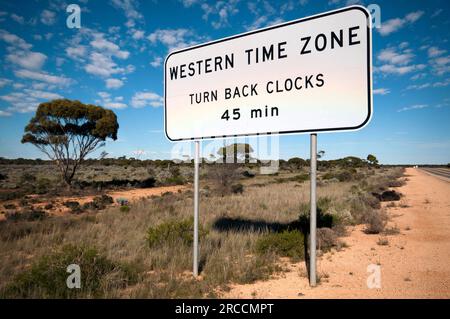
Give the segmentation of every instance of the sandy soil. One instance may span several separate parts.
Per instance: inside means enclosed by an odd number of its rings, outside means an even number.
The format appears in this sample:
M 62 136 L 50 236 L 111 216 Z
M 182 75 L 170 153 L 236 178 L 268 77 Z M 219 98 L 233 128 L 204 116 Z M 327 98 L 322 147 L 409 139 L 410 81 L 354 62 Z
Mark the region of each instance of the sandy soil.
M 186 190 L 189 186 L 178 185 L 176 186 L 166 186 L 150 188 L 133 189 L 129 190 L 107 192 L 106 194 L 113 197 L 114 203 L 113 205 L 118 205 L 116 200 L 120 198 L 125 198 L 130 202 L 134 202 L 142 198 L 146 198 L 152 196 L 159 196 L 166 192 L 171 192 L 175 193 L 180 190 L 182 191 Z M 54 208 L 50 210 L 46 210 L 52 215 L 59 216 L 69 213 L 70 209 L 64 206 L 63 203 L 69 201 L 77 201 L 82 205 L 93 200 L 94 196 L 65 196 L 63 197 L 59 197 L 55 199 L 52 199 L 54 203 Z M 43 208 L 47 203 L 45 202 L 33 204 L 33 207 L 38 208 Z M 4 202 L 3 204 L 14 204 L 18 207 L 18 200 Z M 0 213 L 0 220 L 5 219 L 4 215 Z M 35 197 L 39 198 L 39 195 L 35 195 Z
M 348 236 L 342 239 L 350 246 L 341 251 L 326 253 L 318 259 L 318 273 L 321 278 L 320 284 L 314 288 L 309 287 L 304 262 L 295 264 L 286 263 L 286 267 L 290 270 L 270 280 L 247 285 L 234 285 L 231 290 L 223 295 L 224 298 L 450 298 L 450 183 L 425 173 L 417 169 L 409 168 L 406 173 L 409 180 L 406 185 L 396 189 L 405 195 L 400 205 L 387 209 L 391 218 L 389 226 L 398 226 L 400 234 L 386 236 L 390 244 L 385 246 L 377 245 L 380 235 L 368 235 L 363 232 L 363 226 L 352 227 Z M 367 279 L 371 274 L 367 268 L 369 264 L 381 265 L 381 288 L 368 288 Z

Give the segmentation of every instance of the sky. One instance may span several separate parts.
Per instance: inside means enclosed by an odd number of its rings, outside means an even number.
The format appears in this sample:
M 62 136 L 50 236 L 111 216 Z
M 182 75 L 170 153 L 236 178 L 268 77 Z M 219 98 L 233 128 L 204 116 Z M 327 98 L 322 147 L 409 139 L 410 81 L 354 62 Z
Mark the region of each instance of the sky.
M 193 0 L 139 1 L 135 0 L 23 1 L 0 1 L 0 158 L 46 158 L 33 145 L 20 143 L 24 128 L 40 103 L 58 98 L 74 99 L 112 109 L 117 115 L 120 127 L 117 141 L 108 141 L 104 149 L 111 157 L 125 156 L 146 159 L 167 159 L 173 157 L 174 149 L 191 148 L 191 142 L 172 143 L 164 136 L 163 63 L 166 56 L 173 50 L 344 7 L 355 3 L 365 6 L 375 3 L 381 8 L 381 25 L 373 30 L 373 116 L 370 124 L 360 131 L 318 134 L 318 149 L 326 151 L 324 159 L 333 159 L 351 155 L 365 158 L 370 153 L 376 155 L 380 162 L 386 164 L 441 164 L 450 162 L 450 42 L 450 4 L 449 0 L 407 1 L 304 0 L 280 1 L 239 0 L 217 1 Z M 309 135 L 290 135 L 278 137 L 279 158 L 309 157 Z M 81 6 L 81 28 L 68 28 L 66 7 L 72 3 Z

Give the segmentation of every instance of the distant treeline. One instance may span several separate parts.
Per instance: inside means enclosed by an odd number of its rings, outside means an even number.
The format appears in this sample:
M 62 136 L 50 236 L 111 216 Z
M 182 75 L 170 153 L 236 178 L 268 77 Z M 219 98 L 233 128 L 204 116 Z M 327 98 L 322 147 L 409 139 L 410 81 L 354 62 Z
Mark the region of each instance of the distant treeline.
M 193 163 L 193 160 L 187 162 L 182 162 L 170 160 L 153 160 L 147 159 L 143 160 L 130 157 L 129 159 L 124 156 L 118 158 L 86 159 L 83 164 L 87 166 L 93 165 L 108 166 L 116 165 L 120 166 L 145 167 L 150 166 L 155 166 L 166 167 L 172 165 L 189 165 Z M 368 161 L 354 156 L 350 156 L 332 160 L 318 160 L 318 164 L 323 168 L 332 167 L 362 167 L 370 165 Z M 53 164 L 53 161 L 40 159 L 27 159 L 23 158 L 11 159 L 0 157 L 0 165 L 49 165 Z M 299 157 L 294 157 L 287 160 L 282 159 L 278 160 L 281 167 L 290 167 L 294 166 L 298 168 L 309 166 L 309 159 L 303 159 Z M 414 164 L 390 164 L 386 165 L 380 165 L 387 167 L 401 167 L 410 166 Z M 436 165 L 438 164 L 424 164 L 419 167 L 438 167 L 449 166 L 448 164 Z M 268 161 L 256 160 L 256 163 L 249 164 L 258 166 L 263 165 Z M 210 163 L 206 158 L 201 162 L 206 163 Z

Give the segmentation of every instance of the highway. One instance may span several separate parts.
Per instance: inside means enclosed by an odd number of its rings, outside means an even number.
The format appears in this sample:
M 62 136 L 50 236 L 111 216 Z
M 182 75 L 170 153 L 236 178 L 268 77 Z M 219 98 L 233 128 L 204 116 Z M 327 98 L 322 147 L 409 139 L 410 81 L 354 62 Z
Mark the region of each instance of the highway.
M 420 169 L 432 175 L 435 175 L 439 177 L 448 181 L 450 181 L 450 169 L 446 168 L 440 168 L 442 167 L 437 168 L 421 167 L 420 168 Z

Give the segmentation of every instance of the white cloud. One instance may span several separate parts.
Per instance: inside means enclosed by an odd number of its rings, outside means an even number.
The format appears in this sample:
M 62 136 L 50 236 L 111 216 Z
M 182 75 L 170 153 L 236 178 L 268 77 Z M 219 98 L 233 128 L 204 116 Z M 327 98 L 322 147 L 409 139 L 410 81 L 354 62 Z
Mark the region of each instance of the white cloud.
M 433 82 L 429 82 L 421 84 L 409 85 L 407 88 L 407 90 L 419 90 L 427 88 L 435 88 L 446 87 L 450 85 L 450 79 L 446 79 L 442 81 Z
M 20 24 L 24 24 L 25 22 L 24 17 L 17 15 L 13 13 L 12 15 L 11 13 L 11 19 Z
M 43 10 L 41 14 L 41 15 L 40 19 L 42 23 L 49 26 L 53 25 L 56 21 L 56 16 L 55 12 L 47 10 Z
M 54 84 L 60 86 L 66 86 L 71 84 L 72 80 L 66 77 L 62 76 L 58 76 L 46 73 L 47 72 L 42 72 L 27 70 L 25 69 L 22 69 L 14 71 L 14 73 L 17 77 L 22 78 L 45 82 L 52 84 Z
M 413 105 L 408 107 L 404 107 L 398 110 L 398 112 L 400 112 L 412 110 L 428 108 L 430 106 L 426 104 L 416 104 L 418 105 Z
M 13 53 L 11 53 L 6 56 L 6 60 L 13 63 L 18 65 L 25 69 L 40 70 L 48 57 L 46 55 L 38 52 L 24 51 L 16 51 Z
M 80 45 L 79 45 L 75 47 L 70 47 L 66 48 L 66 53 L 68 56 L 69 57 L 76 60 L 76 59 L 80 59 L 84 57 L 85 57 L 87 50 L 86 46 Z
M 397 66 L 389 64 L 386 64 L 375 68 L 375 71 L 379 71 L 383 73 L 391 74 L 402 75 L 415 71 L 420 70 L 422 70 L 427 66 L 423 64 L 412 65 L 402 66 Z
M 30 96 L 39 99 L 51 100 L 55 99 L 59 99 L 63 98 L 62 96 L 56 93 L 50 92 L 41 91 L 37 90 L 25 89 L 24 92 L 25 92 Z
M 4 30 L 0 30 L 0 40 L 1 40 L 15 47 L 25 50 L 29 50 L 32 46 L 32 45 L 26 42 L 26 41 L 19 37 Z
M 0 78 L 0 88 L 1 88 L 11 83 L 12 81 L 8 79 L 4 78 Z
M 110 56 L 96 52 L 92 52 L 89 58 L 90 63 L 85 66 L 85 72 L 102 77 L 109 77 L 114 74 L 123 73 L 125 69 L 118 67 L 116 63 L 112 60 Z
M 401 53 L 397 52 L 394 48 L 388 48 L 380 51 L 378 58 L 381 61 L 386 62 L 392 64 L 398 64 L 403 65 L 407 64 L 411 61 L 414 56 L 412 53 Z
M 155 57 L 150 63 L 151 66 L 156 68 L 157 67 L 161 66 L 161 65 L 163 61 L 164 60 L 160 57 Z
M 145 32 L 141 30 L 136 30 L 135 32 L 134 30 L 133 36 L 132 34 L 133 39 L 137 40 L 141 39 L 145 36 Z
M 385 36 L 397 31 L 405 26 L 405 25 L 414 23 L 415 22 L 419 19 L 421 18 L 424 13 L 423 11 L 415 11 L 417 12 L 412 12 L 408 14 L 403 18 L 397 18 L 391 19 L 381 23 L 381 27 L 377 29 L 379 33 L 383 36 Z
M 140 108 L 148 106 L 157 107 L 159 107 L 163 105 L 163 98 L 159 95 L 155 93 L 151 92 L 136 92 L 132 98 L 131 105 L 136 108 Z
M 135 21 L 137 20 L 141 20 L 143 17 L 141 13 L 137 10 L 138 5 L 137 1 L 133 0 L 110 0 L 113 5 L 113 6 L 119 9 L 123 10 L 123 11 L 125 15 L 128 20 L 126 24 L 127 27 L 130 28 L 135 26 Z
M 160 43 L 167 47 L 169 51 L 175 50 L 180 48 L 184 48 L 198 43 L 205 39 L 198 36 L 192 31 L 187 29 L 158 29 L 146 37 L 153 44 Z
M 373 90 L 373 94 L 378 95 L 386 95 L 390 93 L 390 90 L 386 88 L 378 88 L 380 89 L 375 89 Z
M 123 109 L 127 107 L 127 105 L 126 104 L 121 102 L 124 98 L 120 96 L 118 97 L 112 98 L 110 94 L 106 92 L 98 92 L 98 94 L 101 98 L 101 100 L 97 100 L 96 103 L 100 104 L 107 108 L 114 109 Z
M 118 79 L 111 78 L 106 80 L 106 87 L 109 89 L 117 89 L 123 86 L 123 81 L 119 79 Z
M 438 75 L 444 75 L 449 72 L 450 72 L 450 55 L 446 56 L 441 56 L 434 58 L 430 60 L 430 63 L 434 72 Z
M 5 117 L 10 116 L 13 114 L 7 111 L 1 110 L 0 110 L 0 117 Z
M 416 22 L 424 13 L 423 11 L 415 11 L 417 12 L 412 12 L 406 15 L 405 18 L 406 21 L 412 23 Z
M 411 50 L 406 47 L 402 42 L 397 48 L 393 47 L 389 47 L 385 49 L 381 50 L 377 56 L 377 59 L 383 63 L 383 64 L 374 68 L 374 72 L 379 72 L 387 74 L 392 74 L 401 75 L 422 70 L 427 66 L 423 64 L 410 64 L 414 56 Z
M 56 93 L 44 91 L 28 89 L 26 89 L 21 92 L 13 92 L 6 95 L 0 96 L 0 99 L 11 104 L 5 111 L 11 114 L 15 112 L 22 113 L 34 112 L 39 104 L 44 101 L 62 98 L 62 96 Z
M 127 59 L 129 55 L 129 52 L 127 51 L 120 50 L 120 47 L 114 43 L 111 42 L 105 39 L 104 38 L 102 34 L 98 34 L 94 35 L 95 39 L 90 42 L 90 45 L 95 49 L 108 53 L 121 59 Z
M 431 58 L 439 56 L 447 52 L 445 51 L 447 50 L 441 50 L 437 47 L 433 46 L 433 47 L 428 48 L 428 56 Z
M 437 9 L 431 16 L 431 18 L 434 18 L 440 15 L 443 11 L 443 9 Z

